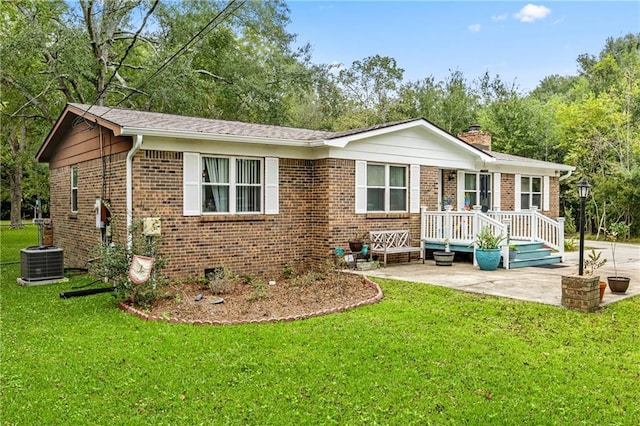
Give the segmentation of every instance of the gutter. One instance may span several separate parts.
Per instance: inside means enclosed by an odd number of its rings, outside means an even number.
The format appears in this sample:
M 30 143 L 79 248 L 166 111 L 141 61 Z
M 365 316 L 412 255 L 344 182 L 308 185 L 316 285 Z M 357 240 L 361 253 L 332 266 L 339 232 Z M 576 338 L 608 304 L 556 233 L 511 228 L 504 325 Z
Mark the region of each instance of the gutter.
M 200 132 L 176 131 L 157 129 L 152 129 L 141 127 L 123 127 L 119 134 L 125 136 L 137 136 L 143 134 L 151 137 L 172 138 L 183 139 L 202 140 L 209 141 L 213 140 L 225 142 L 254 143 L 272 145 L 295 146 L 310 146 L 312 142 L 317 142 L 317 139 L 309 140 L 288 139 L 280 138 L 272 138 L 256 136 L 247 136 Z
M 559 177 L 559 181 L 562 181 L 570 177 L 572 174 L 574 170 L 575 169 L 572 169 L 568 171 L 568 173 Z
M 132 177 L 132 164 L 133 158 L 142 146 L 143 140 L 143 136 L 140 134 L 136 134 L 133 146 L 127 155 L 126 162 L 126 216 L 127 248 L 129 252 L 132 248 L 133 242 L 133 237 L 131 233 L 132 218 L 133 212 L 133 203 L 132 196 L 133 198 Z

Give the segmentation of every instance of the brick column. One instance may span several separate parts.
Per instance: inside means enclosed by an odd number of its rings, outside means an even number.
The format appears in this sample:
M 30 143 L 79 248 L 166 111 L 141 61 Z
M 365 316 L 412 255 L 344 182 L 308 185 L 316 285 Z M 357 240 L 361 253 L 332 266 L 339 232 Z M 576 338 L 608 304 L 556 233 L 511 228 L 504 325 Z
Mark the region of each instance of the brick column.
M 599 305 L 599 276 L 586 276 L 573 275 L 569 276 L 562 276 L 562 294 L 561 303 L 564 307 L 580 310 L 586 312 L 591 312 L 597 309 Z

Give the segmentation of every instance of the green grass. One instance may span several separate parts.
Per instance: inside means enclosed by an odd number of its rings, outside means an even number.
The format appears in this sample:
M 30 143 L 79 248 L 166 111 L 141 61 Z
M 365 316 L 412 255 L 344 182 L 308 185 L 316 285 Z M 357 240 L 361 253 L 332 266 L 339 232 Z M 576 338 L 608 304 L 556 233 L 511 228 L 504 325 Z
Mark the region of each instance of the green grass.
M 639 424 L 640 412 L 640 297 L 608 306 L 598 314 L 584 314 L 550 306 L 475 295 L 419 284 L 380 280 L 385 296 L 381 303 L 333 315 L 294 322 L 220 327 L 147 322 L 119 311 L 109 293 L 63 300 L 58 294 L 90 279 L 78 276 L 66 284 L 26 287 L 16 285 L 21 266 L 4 264 L 1 270 L 0 296 L 1 310 L 0 418 L 2 424 L 30 425 L 85 424 L 143 425 L 248 424 L 262 425 L 339 424 Z M 20 231 L 2 230 L 2 262 L 19 259 L 19 248 L 33 245 L 38 233 L 30 228 Z

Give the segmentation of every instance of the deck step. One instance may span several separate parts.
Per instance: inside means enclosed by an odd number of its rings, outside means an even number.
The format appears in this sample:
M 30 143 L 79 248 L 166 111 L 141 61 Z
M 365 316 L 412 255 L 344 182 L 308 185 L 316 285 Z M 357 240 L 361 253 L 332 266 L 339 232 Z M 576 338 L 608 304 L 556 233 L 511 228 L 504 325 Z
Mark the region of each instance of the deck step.
M 545 248 L 536 248 L 538 249 L 522 251 L 519 250 L 514 253 L 510 249 L 510 256 L 512 256 L 512 260 L 524 260 L 542 258 L 546 257 L 551 255 L 551 249 Z
M 473 252 L 473 246 L 466 244 L 450 244 L 450 251 L 463 252 Z M 430 250 L 443 251 L 445 250 L 445 245 L 442 243 L 435 243 L 428 242 L 426 245 L 426 249 Z
M 515 247 L 518 252 L 534 251 L 538 249 L 544 248 L 542 242 L 523 241 L 517 240 L 511 240 L 509 244 L 510 247 Z
M 511 260 L 509 264 L 509 268 L 512 269 L 525 267 L 538 266 L 559 263 L 562 261 L 562 256 L 558 254 L 553 254 L 547 256 L 535 258 L 521 259 Z

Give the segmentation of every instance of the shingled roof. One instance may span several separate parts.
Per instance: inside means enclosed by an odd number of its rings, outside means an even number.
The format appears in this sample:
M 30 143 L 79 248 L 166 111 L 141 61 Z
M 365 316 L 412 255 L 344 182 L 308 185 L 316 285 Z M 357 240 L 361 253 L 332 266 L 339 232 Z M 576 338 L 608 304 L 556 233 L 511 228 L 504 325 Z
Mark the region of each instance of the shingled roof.
M 488 157 L 504 163 L 521 163 L 534 164 L 547 168 L 553 166 L 569 170 L 573 167 L 501 153 L 476 147 L 452 135 L 425 119 L 419 118 L 380 124 L 368 127 L 335 132 L 288 127 L 177 115 L 121 108 L 116 108 L 74 103 L 70 103 L 42 145 L 36 157 L 40 158 L 56 131 L 69 112 L 86 118 L 91 121 L 100 121 L 108 126 L 117 134 L 129 135 L 144 134 L 161 134 L 166 133 L 183 134 L 187 137 L 205 138 L 218 136 L 228 136 L 232 138 L 251 138 L 272 140 L 276 143 L 287 141 L 294 144 L 305 144 L 326 141 L 358 135 L 413 123 L 427 125 L 443 133 Z
M 125 129 L 142 129 L 172 132 L 182 132 L 238 136 L 266 138 L 271 139 L 309 141 L 324 140 L 335 133 L 330 132 L 278 126 L 186 116 L 119 108 L 114 108 L 71 103 L 69 105 L 114 124 Z

